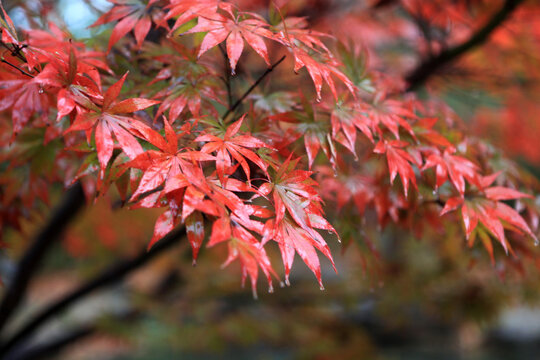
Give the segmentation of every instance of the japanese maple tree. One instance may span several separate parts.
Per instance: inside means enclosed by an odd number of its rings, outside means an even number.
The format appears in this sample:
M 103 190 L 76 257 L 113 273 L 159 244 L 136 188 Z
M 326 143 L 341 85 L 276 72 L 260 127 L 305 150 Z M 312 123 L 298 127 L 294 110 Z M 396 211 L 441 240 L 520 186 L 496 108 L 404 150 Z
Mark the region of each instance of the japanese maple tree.
M 418 96 L 413 92 L 434 73 L 472 47 L 483 43 L 495 28 L 515 11 L 522 1 L 502 0 L 492 19 L 485 1 L 426 2 L 413 0 L 367 2 L 371 10 L 399 5 L 424 32 L 423 40 L 414 42 L 425 60 L 414 70 L 397 74 L 390 61 L 377 53 L 378 27 L 372 22 L 355 22 L 354 36 L 339 28 L 331 34 L 327 23 L 312 29 L 309 18 L 294 14 L 294 6 L 281 1 L 264 7 L 252 2 L 208 0 L 109 0 L 113 4 L 92 26 L 110 26 L 109 42 L 91 45 L 74 40 L 66 31 L 51 23 L 40 28 L 19 28 L 3 8 L 1 21 L 0 110 L 1 176 L 0 237 L 7 228 L 21 229 L 21 220 L 33 217 L 49 200 L 49 189 L 53 183 L 82 190 L 71 210 L 104 196 L 124 208 L 158 208 L 160 213 L 147 246 L 149 251 L 179 234 L 184 234 L 191 245 L 194 265 L 203 248 L 225 252 L 223 266 L 236 261 L 240 264 L 242 282 L 248 280 L 256 297 L 259 272 L 263 273 L 271 293 L 274 281 L 288 285 L 296 254 L 309 267 L 322 290 L 321 253 L 336 268 L 329 244 L 362 237 L 364 230 L 392 226 L 422 237 L 427 227 L 444 234 L 444 227 L 457 221 L 462 224 L 461 238 L 451 239 L 472 247 L 478 242 L 494 260 L 528 259 L 538 241 L 537 181 L 509 160 L 495 163 L 499 153 L 485 142 L 471 135 L 438 93 L 436 83 Z M 396 20 L 394 32 L 407 35 L 408 26 Z M 14 307 L 21 294 L 4 301 L 2 310 Z M 531 0 L 517 16 L 525 17 L 526 8 L 539 11 Z M 468 18 L 471 7 L 480 14 L 481 21 Z M 345 213 L 351 222 L 345 225 L 338 218 Z M 458 30 L 445 35 L 450 23 Z M 504 34 L 496 33 L 496 41 L 504 42 Z M 9 316 L 1 315 L 0 327 Z M 479 59 L 466 59 L 472 65 Z M 277 250 L 282 258 L 271 256 Z

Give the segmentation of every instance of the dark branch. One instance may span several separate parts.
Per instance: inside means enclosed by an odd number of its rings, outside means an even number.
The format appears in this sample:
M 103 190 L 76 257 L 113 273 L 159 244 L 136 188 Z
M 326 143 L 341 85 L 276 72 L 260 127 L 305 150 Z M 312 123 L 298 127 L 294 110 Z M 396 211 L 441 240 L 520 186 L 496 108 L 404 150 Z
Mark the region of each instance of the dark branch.
M 485 26 L 472 35 L 470 39 L 458 46 L 442 51 L 439 55 L 429 58 L 424 61 L 405 78 L 408 84 L 407 91 L 411 91 L 416 89 L 421 85 L 426 82 L 428 78 L 434 74 L 447 64 L 455 60 L 470 50 L 484 43 L 494 31 L 507 19 L 523 0 L 506 0 L 502 8 L 497 12 L 492 17 Z
M 286 56 L 284 54 L 277 62 L 273 64 L 260 76 L 242 96 L 235 102 L 233 106 L 229 108 L 223 116 L 224 121 L 243 101 L 260 83 L 266 76 L 284 60 Z
M 9 45 L 0 40 L 0 44 L 9 51 L 10 51 L 11 55 L 16 57 L 20 59 L 22 61 L 26 63 L 27 63 L 27 60 L 25 56 L 22 52 L 21 50 L 22 50 L 27 46 L 25 45 L 20 46 L 16 44 L 12 44 L 10 45 L 14 48 L 13 49 L 8 46 Z
M 123 279 L 123 277 L 132 271 L 142 266 L 152 259 L 177 243 L 179 238 L 185 234 L 185 228 L 177 228 L 161 239 L 149 250 L 141 250 L 139 254 L 133 258 L 121 260 L 115 263 L 89 281 L 41 311 L 32 319 L 28 322 L 9 339 L 0 345 L 0 354 L 6 353 L 22 341 L 27 339 L 49 319 L 65 310 L 80 299 L 96 290 L 113 284 Z
M 67 333 L 61 335 L 27 347 L 18 348 L 7 355 L 4 360 L 33 360 L 50 358 L 56 355 L 69 346 L 83 338 L 93 335 L 100 332 L 100 325 L 99 327 L 100 317 L 94 324 L 84 324 L 74 329 L 70 329 Z M 182 281 L 176 268 L 167 273 L 157 282 L 157 286 L 151 291 L 150 298 L 157 300 L 161 300 L 174 289 L 174 285 Z M 144 308 L 137 308 L 121 314 L 112 316 L 115 321 L 124 323 L 137 321 L 145 315 Z
M 218 47 L 220 50 L 224 59 L 225 75 L 226 77 L 223 79 L 225 83 L 227 90 L 228 106 L 231 107 L 233 102 L 232 94 L 231 79 L 231 71 L 230 64 L 228 56 L 226 52 L 223 48 L 221 44 Z
M 22 73 L 22 74 L 31 78 L 35 78 L 33 77 L 35 76 L 29 73 L 28 73 L 22 69 L 15 65 L 11 63 L 4 59 L 1 59 L 0 61 L 8 65 Z
M 85 203 L 85 196 L 81 184 L 77 182 L 66 193 L 60 205 L 54 212 L 48 223 L 36 237 L 19 262 L 14 276 L 11 280 L 0 305 L 0 332 L 6 324 L 10 316 L 14 314 L 18 306 L 23 299 L 29 282 L 33 275 L 34 275 L 47 251 L 75 216 Z
M 97 329 L 92 325 L 86 325 L 74 330 L 67 334 L 64 334 L 46 343 L 34 345 L 30 348 L 17 353 L 8 354 L 4 360 L 36 360 L 49 358 L 56 355 L 66 347 L 79 340 L 95 333 Z

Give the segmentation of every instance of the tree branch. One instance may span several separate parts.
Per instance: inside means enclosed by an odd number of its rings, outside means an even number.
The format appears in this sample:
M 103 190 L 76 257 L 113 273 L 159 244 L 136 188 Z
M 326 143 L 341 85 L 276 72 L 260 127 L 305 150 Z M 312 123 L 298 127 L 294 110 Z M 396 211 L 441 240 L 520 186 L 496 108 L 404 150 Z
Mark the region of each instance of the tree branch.
M 501 9 L 493 15 L 486 25 L 473 34 L 470 39 L 460 45 L 443 51 L 439 55 L 427 59 L 423 62 L 405 78 L 408 84 L 407 91 L 412 91 L 416 89 L 425 82 L 431 76 L 447 64 L 455 60 L 470 50 L 484 43 L 494 31 L 507 19 L 523 0 L 506 0 Z
M 260 83 L 266 76 L 284 60 L 286 56 L 284 54 L 277 62 L 273 64 L 259 77 L 241 97 L 235 102 L 233 106 L 229 108 L 223 116 L 224 121 L 243 101 Z
M 83 324 L 78 327 L 69 330 L 69 332 L 36 344 L 33 344 L 28 347 L 17 348 L 9 353 L 3 360 L 34 360 L 51 358 L 61 352 L 65 348 L 82 339 L 100 332 L 99 317 L 97 321 L 91 324 Z M 150 294 L 151 298 L 161 300 L 173 289 L 175 284 L 179 282 L 181 278 L 179 276 L 177 269 L 173 269 L 162 277 Z M 113 317 L 114 321 L 125 323 L 126 321 L 131 322 L 139 320 L 145 313 L 143 308 L 138 308 Z
M 219 44 L 218 48 L 219 48 L 221 53 L 224 59 L 225 75 L 224 81 L 226 85 L 227 91 L 228 103 L 229 109 L 232 105 L 233 101 L 232 95 L 231 78 L 231 71 L 229 59 L 225 50 L 223 49 L 222 44 Z
M 4 63 L 17 70 L 22 73 L 22 74 L 27 76 L 31 78 L 35 78 L 33 77 L 35 76 L 29 73 L 28 73 L 22 69 L 15 65 L 11 63 L 4 59 L 2 59 L 0 60 L 3 64 Z
M 56 355 L 66 347 L 70 345 L 74 342 L 91 335 L 95 333 L 97 329 L 96 326 L 90 325 L 86 325 L 78 328 L 70 332 L 71 333 L 61 335 L 46 343 L 35 345 L 18 353 L 7 354 L 4 360 L 34 360 L 50 358 L 51 356 Z
M 20 46 L 16 44 L 10 44 L 14 47 L 13 48 L 12 50 L 7 44 L 0 40 L 0 44 L 9 51 L 10 51 L 11 55 L 16 57 L 20 59 L 22 61 L 26 63 L 27 63 L 27 60 L 25 56 L 21 51 L 23 49 L 27 46 L 25 45 Z
M 0 304 L 0 331 L 3 329 L 11 315 L 15 313 L 16 309 L 24 297 L 29 281 L 35 273 L 47 251 L 75 216 L 85 203 L 85 198 L 82 185 L 78 182 L 68 189 L 58 208 L 56 209 L 48 223 L 38 234 L 19 262 L 14 276 L 11 280 Z
M 95 290 L 108 286 L 122 279 L 126 275 L 132 271 L 144 265 L 152 259 L 177 243 L 178 239 L 185 234 L 185 229 L 182 227 L 174 230 L 161 239 L 148 251 L 144 248 L 136 257 L 129 259 L 125 259 L 117 262 L 90 280 L 48 307 L 44 309 L 6 341 L 2 341 L 0 348 L 0 354 L 5 353 L 12 349 L 22 341 L 27 339 L 49 319 L 54 316 L 60 313 L 79 300 Z

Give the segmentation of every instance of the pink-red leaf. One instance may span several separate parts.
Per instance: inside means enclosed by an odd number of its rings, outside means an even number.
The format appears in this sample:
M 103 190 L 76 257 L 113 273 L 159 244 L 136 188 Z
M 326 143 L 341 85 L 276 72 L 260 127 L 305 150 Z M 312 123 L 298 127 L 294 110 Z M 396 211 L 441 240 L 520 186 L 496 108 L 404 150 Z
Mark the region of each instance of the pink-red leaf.
M 188 240 L 192 249 L 193 255 L 193 264 L 195 264 L 197 259 L 198 253 L 204 239 L 204 225 L 203 218 L 201 212 L 195 211 L 186 218 L 185 223 Z

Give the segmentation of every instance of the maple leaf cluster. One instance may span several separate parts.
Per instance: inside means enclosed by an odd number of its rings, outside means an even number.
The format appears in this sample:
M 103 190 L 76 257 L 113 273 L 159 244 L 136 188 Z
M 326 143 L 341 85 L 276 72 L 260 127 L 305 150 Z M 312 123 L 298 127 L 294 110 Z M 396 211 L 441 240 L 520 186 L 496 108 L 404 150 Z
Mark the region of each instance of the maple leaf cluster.
M 58 181 L 67 185 L 81 180 L 88 196 L 107 196 L 115 186 L 125 207 L 161 209 L 149 248 L 178 225 L 184 224 L 195 262 L 202 247 L 226 246 L 229 252 L 224 265 L 239 260 L 243 282 L 248 278 L 255 292 L 259 270 L 266 276 L 271 291 L 273 279 L 281 280 L 267 251 L 274 242 L 281 253 L 286 285 L 296 253 L 310 269 L 323 289 L 319 251 L 335 266 L 327 240 L 340 238 L 328 219 L 341 211 L 353 212 L 359 219 L 371 219 L 382 227 L 390 222 L 419 233 L 426 224 L 440 228 L 443 221 L 453 221 L 449 212 L 459 209 L 470 246 L 478 236 L 493 258 L 492 238 L 508 252 L 514 252 L 508 231 L 536 240 L 538 212 L 522 178 L 497 171 L 485 163 L 486 146 L 470 139 L 451 124 L 448 108 L 438 102 L 423 101 L 403 93 L 403 84 L 367 66 L 364 53 L 353 45 L 344 45 L 323 32 L 311 30 L 305 17 L 284 17 L 279 8 L 271 21 L 232 2 L 180 0 L 112 1 L 113 7 L 99 18 L 93 26 L 113 23 L 106 52 L 88 48 L 51 23 L 47 30 L 25 30 L 22 37 L 4 10 L 1 30 L 5 61 L 0 64 L 0 95 L 2 160 L 0 227 L 20 228 L 19 222 L 41 201 L 47 201 L 47 182 Z M 245 65 L 253 62 L 261 71 L 260 78 L 239 97 L 233 90 L 240 78 L 254 78 Z M 282 89 L 270 92 L 254 88 L 263 81 Z M 128 53 L 134 67 L 117 59 Z M 304 87 L 304 68 L 314 86 Z M 146 40 L 152 32 L 163 36 Z M 277 68 L 286 56 L 285 66 Z

